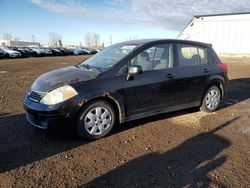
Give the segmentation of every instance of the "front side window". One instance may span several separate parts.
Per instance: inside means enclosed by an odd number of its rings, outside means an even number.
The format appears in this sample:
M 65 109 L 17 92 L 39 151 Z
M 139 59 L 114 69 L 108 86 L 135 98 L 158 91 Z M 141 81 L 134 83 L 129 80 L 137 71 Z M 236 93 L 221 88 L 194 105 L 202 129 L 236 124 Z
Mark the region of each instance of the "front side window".
M 179 66 L 189 66 L 201 64 L 208 64 L 207 51 L 207 49 L 205 48 L 195 46 L 186 44 L 177 44 L 177 50 L 178 54 Z
M 142 52 L 135 57 L 131 60 L 131 65 L 139 65 L 141 66 L 143 71 L 159 70 L 163 69 L 172 68 L 173 66 L 173 59 L 172 44 L 163 44 L 155 46 L 154 46 L 147 49 Z

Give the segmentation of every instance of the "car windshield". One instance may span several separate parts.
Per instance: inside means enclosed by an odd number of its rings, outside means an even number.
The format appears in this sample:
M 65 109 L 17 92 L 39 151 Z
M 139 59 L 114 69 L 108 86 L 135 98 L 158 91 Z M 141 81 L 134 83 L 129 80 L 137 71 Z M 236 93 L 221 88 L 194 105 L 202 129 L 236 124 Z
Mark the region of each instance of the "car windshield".
M 103 50 L 89 58 L 80 64 L 83 66 L 91 66 L 99 69 L 103 71 L 106 71 L 110 69 L 115 65 L 123 58 L 131 52 L 133 51 L 136 46 L 137 45 L 113 45 Z
M 10 50 L 8 48 L 4 47 L 0 47 L 0 49 L 5 50 Z

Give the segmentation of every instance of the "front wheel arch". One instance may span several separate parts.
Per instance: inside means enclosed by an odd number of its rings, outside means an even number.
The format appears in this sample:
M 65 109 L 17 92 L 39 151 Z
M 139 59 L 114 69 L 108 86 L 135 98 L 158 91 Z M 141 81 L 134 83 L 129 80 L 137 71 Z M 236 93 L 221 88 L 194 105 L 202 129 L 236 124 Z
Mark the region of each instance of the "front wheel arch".
M 79 115 L 79 114 L 85 107 L 87 105 L 90 103 L 92 103 L 96 101 L 104 101 L 110 104 L 113 108 L 115 112 L 116 118 L 116 123 L 122 123 L 123 117 L 122 118 L 122 113 L 120 112 L 122 112 L 119 102 L 115 100 L 108 97 L 100 96 L 102 97 L 97 97 L 87 100 L 82 100 L 84 101 L 81 106 L 80 109 L 79 109 L 77 114 Z

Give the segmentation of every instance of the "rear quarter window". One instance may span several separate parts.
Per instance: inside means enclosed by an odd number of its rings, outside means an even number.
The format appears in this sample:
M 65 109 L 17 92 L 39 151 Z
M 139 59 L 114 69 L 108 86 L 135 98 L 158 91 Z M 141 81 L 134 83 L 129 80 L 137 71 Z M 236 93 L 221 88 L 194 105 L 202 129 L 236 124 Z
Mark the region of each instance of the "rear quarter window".
M 215 51 L 211 48 L 210 49 L 210 55 L 211 63 L 214 64 L 220 64 L 221 62 Z

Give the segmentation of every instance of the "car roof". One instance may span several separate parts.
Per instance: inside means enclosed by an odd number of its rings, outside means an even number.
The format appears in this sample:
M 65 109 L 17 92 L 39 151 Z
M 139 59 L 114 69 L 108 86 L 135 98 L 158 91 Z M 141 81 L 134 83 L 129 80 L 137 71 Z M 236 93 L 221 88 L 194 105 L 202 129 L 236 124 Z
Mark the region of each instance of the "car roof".
M 119 43 L 116 45 L 131 45 L 142 46 L 148 44 L 154 43 L 169 42 L 174 42 L 187 43 L 197 45 L 201 45 L 209 47 L 212 45 L 209 44 L 196 41 L 185 40 L 173 39 L 141 39 L 139 40 L 132 40 Z

